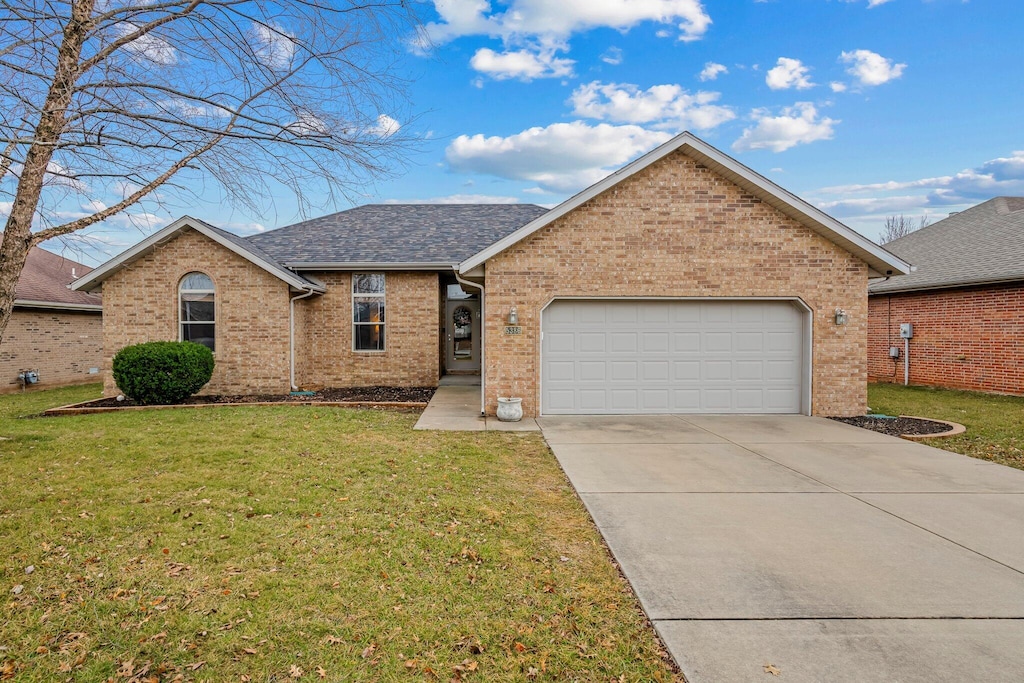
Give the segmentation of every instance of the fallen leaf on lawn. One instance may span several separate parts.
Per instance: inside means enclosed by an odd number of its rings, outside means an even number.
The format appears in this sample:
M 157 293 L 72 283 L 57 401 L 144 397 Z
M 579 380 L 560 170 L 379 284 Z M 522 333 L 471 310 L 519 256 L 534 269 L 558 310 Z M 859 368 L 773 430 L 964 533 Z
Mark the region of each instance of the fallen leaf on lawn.
M 343 639 L 329 634 L 326 638 L 326 644 L 340 644 L 344 642 Z
M 515 651 L 521 653 L 526 651 L 526 646 L 520 642 L 516 641 L 513 647 Z
M 293 679 L 297 679 L 301 678 L 304 673 L 303 669 L 296 665 L 291 665 L 289 672 L 289 677 Z
M 317 666 L 316 671 L 316 672 L 321 679 L 322 679 L 326 678 L 327 674 L 326 670 L 321 666 Z
M 536 679 L 540 673 L 538 669 L 534 667 L 529 667 L 527 674 L 527 678 L 530 680 Z
M 243 651 L 244 654 L 252 655 L 256 655 L 258 653 L 256 649 L 254 648 L 244 648 Z
M 374 653 L 378 646 L 374 643 L 372 643 L 364 649 L 361 654 L 361 658 L 365 659 L 369 657 Z
M 203 667 L 206 663 L 206 661 L 200 661 L 192 664 L 187 665 L 187 668 L 191 670 L 191 671 L 195 671 Z
M 767 673 L 777 677 L 781 674 L 781 670 L 770 663 L 766 663 L 763 667 L 765 673 Z

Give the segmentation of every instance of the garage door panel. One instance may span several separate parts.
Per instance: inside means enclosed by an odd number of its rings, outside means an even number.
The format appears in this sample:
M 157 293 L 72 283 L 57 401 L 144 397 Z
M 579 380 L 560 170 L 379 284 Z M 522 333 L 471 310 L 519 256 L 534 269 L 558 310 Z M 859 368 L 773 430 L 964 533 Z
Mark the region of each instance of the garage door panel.
M 611 380 L 618 382 L 635 382 L 638 378 L 638 363 L 635 361 L 610 361 L 611 373 Z
M 606 379 L 607 373 L 607 364 L 603 361 L 581 361 L 578 366 L 579 368 L 579 377 L 582 382 L 591 382 L 595 381 L 603 383 Z
M 698 412 L 741 413 L 800 413 L 803 364 L 802 339 L 803 314 L 787 301 L 654 301 L 604 300 L 600 301 L 557 301 L 544 312 L 542 351 L 542 413 L 551 414 L 694 413 Z
M 604 332 L 593 332 L 589 333 L 580 333 L 578 336 L 578 349 L 580 353 L 596 353 L 603 354 L 606 349 L 607 338 Z
M 572 361 L 552 361 L 548 363 L 549 379 L 554 382 L 573 382 L 575 379 L 575 363 Z
M 723 354 L 732 352 L 733 340 L 733 332 L 726 331 L 720 332 L 705 332 L 703 335 L 703 342 L 702 351 L 705 353 L 716 353 Z
M 731 360 L 715 360 L 711 361 L 705 361 L 702 365 L 702 370 L 701 379 L 708 381 L 728 381 L 733 378 L 733 374 L 732 370 L 733 364 Z
M 635 354 L 639 346 L 636 332 L 622 332 L 618 333 L 609 333 L 609 350 L 613 353 L 617 354 L 626 353 Z
M 700 380 L 700 369 L 701 365 L 699 360 L 689 360 L 685 361 L 673 361 L 673 379 L 677 381 Z

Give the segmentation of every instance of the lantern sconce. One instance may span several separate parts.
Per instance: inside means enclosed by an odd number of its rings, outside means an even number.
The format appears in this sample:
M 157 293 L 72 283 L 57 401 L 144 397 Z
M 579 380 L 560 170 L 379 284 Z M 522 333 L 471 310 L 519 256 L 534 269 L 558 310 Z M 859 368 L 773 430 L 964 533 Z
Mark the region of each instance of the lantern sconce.
M 518 317 L 517 308 L 514 306 L 510 308 L 507 318 L 507 324 L 511 326 L 515 326 L 519 324 Z
M 846 325 L 848 321 L 848 317 L 846 311 L 838 307 L 835 311 L 835 324 L 838 326 L 842 326 Z

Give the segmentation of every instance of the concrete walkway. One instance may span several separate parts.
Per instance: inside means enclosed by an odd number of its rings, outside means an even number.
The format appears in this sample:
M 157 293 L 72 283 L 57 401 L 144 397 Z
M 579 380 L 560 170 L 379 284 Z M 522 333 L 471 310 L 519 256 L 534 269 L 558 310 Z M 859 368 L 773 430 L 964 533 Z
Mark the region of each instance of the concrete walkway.
M 928 681 L 1024 681 L 1024 472 L 822 419 L 796 416 L 634 416 L 539 419 L 544 435 L 589 510 L 652 621 L 691 683 L 706 681 Z M 782 673 L 776 679 L 767 665 Z
M 485 417 L 480 415 L 480 387 L 478 378 L 475 386 L 462 383 L 456 384 L 441 384 L 413 429 L 420 430 L 469 431 L 540 431 L 536 421 L 531 418 L 525 418 L 519 422 L 502 422 L 493 417 Z

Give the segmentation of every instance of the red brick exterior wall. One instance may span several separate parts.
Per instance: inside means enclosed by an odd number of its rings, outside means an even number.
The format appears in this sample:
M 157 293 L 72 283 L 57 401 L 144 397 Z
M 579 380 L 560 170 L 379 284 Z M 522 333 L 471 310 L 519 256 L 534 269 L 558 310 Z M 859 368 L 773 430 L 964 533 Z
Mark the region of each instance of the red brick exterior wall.
M 678 151 L 615 186 L 486 262 L 486 400 L 488 412 L 494 413 L 498 396 L 514 391 L 522 396 L 524 415 L 535 415 L 539 409 L 540 320 L 542 308 L 555 297 L 575 296 L 732 297 L 796 297 L 812 309 L 813 333 L 812 414 L 853 416 L 865 412 L 867 368 L 867 264 Z M 504 319 L 510 307 L 517 307 L 523 335 L 503 336 Z M 834 325 L 834 309 L 843 307 L 850 317 L 848 326 Z
M 178 284 L 184 275 L 195 270 L 207 274 L 215 281 L 216 365 L 212 380 L 200 393 L 288 393 L 289 389 L 289 299 L 295 295 L 284 282 L 190 228 L 104 281 L 104 389 L 107 396 L 118 393 L 109 370 L 114 353 L 126 345 L 150 341 L 178 339 Z M 440 293 L 437 273 L 386 273 L 386 350 L 382 352 L 353 352 L 352 347 L 352 307 L 350 273 L 324 272 L 311 275 L 326 285 L 327 293 L 295 301 L 296 379 L 301 389 L 379 385 L 404 386 L 436 386 L 439 374 L 437 340 Z
M 385 350 L 381 352 L 353 351 L 351 274 L 346 272 L 309 273 L 309 276 L 326 285 L 326 294 L 296 301 L 298 348 L 296 375 L 302 389 L 318 389 L 326 387 L 390 386 L 436 386 L 439 378 L 438 327 L 440 296 L 438 274 L 430 272 L 385 272 Z
M 1024 395 L 1024 283 L 871 296 L 869 300 L 869 330 L 868 351 L 869 375 L 873 381 L 904 382 L 904 341 L 899 336 L 899 323 L 914 324 L 914 336 L 910 341 L 910 383 L 915 384 Z M 895 364 L 889 356 L 889 346 L 899 346 L 901 356 Z
M 111 374 L 111 359 L 119 349 L 130 344 L 178 339 L 178 288 L 182 276 L 194 271 L 206 273 L 215 284 L 216 351 L 214 376 L 201 393 L 285 393 L 289 390 L 288 325 L 289 288 L 286 283 L 194 230 L 186 229 L 170 241 L 110 276 L 102 285 L 104 301 L 104 393 L 111 396 L 118 393 Z
M 0 393 L 20 391 L 21 385 L 17 377 L 22 370 L 38 370 L 40 379 L 36 385 L 30 385 L 27 389 L 44 388 L 101 381 L 101 375 L 89 373 L 91 368 L 103 368 L 102 317 L 99 312 L 81 312 L 15 307 L 0 346 Z

